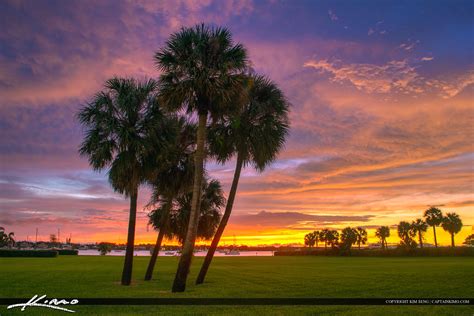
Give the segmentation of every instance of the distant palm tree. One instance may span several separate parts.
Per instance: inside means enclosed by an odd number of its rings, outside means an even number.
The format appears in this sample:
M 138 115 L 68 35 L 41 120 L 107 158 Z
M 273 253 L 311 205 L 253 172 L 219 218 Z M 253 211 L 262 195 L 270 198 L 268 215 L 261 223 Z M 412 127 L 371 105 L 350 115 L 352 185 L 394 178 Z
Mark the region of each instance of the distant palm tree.
M 437 241 L 436 230 L 436 226 L 438 226 L 442 223 L 443 217 L 442 211 L 439 209 L 435 207 L 430 207 L 429 209 L 425 211 L 424 216 L 425 220 L 427 224 L 433 227 L 433 231 L 434 237 L 435 247 L 438 247 Z
M 314 231 L 313 233 L 315 237 L 315 242 L 317 248 L 318 246 L 318 244 L 320 240 L 320 231 Z
M 365 245 L 368 239 L 368 235 L 366 230 L 365 229 L 361 227 L 357 227 L 355 230 L 355 231 L 357 235 L 357 241 L 358 247 L 360 250 L 361 244 L 363 244 Z
M 423 248 L 423 233 L 427 231 L 428 225 L 421 219 L 417 219 L 411 223 L 414 232 L 418 234 L 419 240 L 420 248 Z
M 387 243 L 386 239 L 390 236 L 390 228 L 387 226 L 382 226 L 378 228 L 377 229 L 375 235 L 381 240 L 382 248 L 382 249 L 386 249 L 387 247 Z
M 194 172 L 194 168 L 192 154 L 195 138 L 195 126 L 187 122 L 182 118 L 171 118 L 169 123 L 173 125 L 177 130 L 176 139 L 167 149 L 166 155 L 157 161 L 155 170 L 151 172 L 149 181 L 153 188 L 152 196 L 149 204 L 150 206 L 158 203 L 163 206 L 163 210 L 158 227 L 160 227 L 156 242 L 152 252 L 145 276 L 145 281 L 151 280 L 156 262 L 158 256 L 169 219 L 169 212 L 173 204 L 173 200 L 181 194 L 191 191 Z
M 156 95 L 157 83 L 151 79 L 142 83 L 133 79 L 113 78 L 106 82 L 104 91 L 97 93 L 91 102 L 81 109 L 78 115 L 79 122 L 86 128 L 85 138 L 79 149 L 80 154 L 88 157 L 90 165 L 97 171 L 108 169 L 109 180 L 114 190 L 130 198 L 130 211 L 127 244 L 121 285 L 127 285 L 131 284 L 138 191 L 139 186 L 144 180 L 146 172 L 145 157 L 149 155 L 151 150 L 158 151 L 163 144 L 163 140 L 168 133 L 162 130 L 162 115 L 156 102 Z
M 469 246 L 474 246 L 474 234 L 470 234 L 472 235 L 467 236 L 464 242 L 462 243 Z
M 358 243 L 359 243 L 359 233 L 358 229 L 356 229 L 349 227 L 345 227 L 341 232 L 341 246 L 343 249 L 350 250 L 353 244 Z
M 307 234 L 306 234 L 304 238 L 304 243 L 305 245 L 310 247 L 311 248 L 315 245 L 316 239 L 315 233 L 311 232 Z
M 201 194 L 201 204 L 197 238 L 208 240 L 213 237 L 219 223 L 221 215 L 221 209 L 225 204 L 226 201 L 224 197 L 221 185 L 218 180 L 213 180 L 209 181 L 205 178 L 203 182 L 203 186 Z M 192 192 L 179 195 L 173 202 L 169 210 L 169 218 L 164 231 L 167 238 L 171 239 L 175 239 L 182 245 L 184 244 L 191 212 Z M 162 228 L 162 214 L 166 211 L 167 205 L 161 204 L 158 208 L 149 213 L 149 223 L 157 230 Z
M 237 156 L 234 176 L 225 211 L 218 229 L 214 237 L 198 276 L 196 284 L 203 283 L 213 257 L 231 214 L 242 167 L 252 165 L 256 170 L 261 171 L 276 158 L 277 154 L 283 146 L 289 128 L 288 115 L 289 105 L 282 92 L 275 83 L 262 76 L 254 75 L 246 77 L 246 98 L 242 99 L 243 103 L 239 112 L 233 115 L 227 115 L 225 119 L 210 129 L 209 136 L 210 151 L 215 155 L 218 161 L 223 163 L 235 154 Z
M 101 255 L 106 255 L 106 254 L 111 252 L 112 248 L 112 244 L 105 242 L 100 242 L 98 246 L 98 251 L 99 251 Z
M 326 233 L 326 237 L 327 243 L 332 247 L 330 248 L 334 248 L 337 246 L 339 239 L 339 233 L 335 230 L 328 230 L 328 232 Z
M 445 217 L 444 217 L 441 225 L 443 229 L 451 234 L 451 243 L 452 247 L 455 247 L 454 236 L 454 235 L 460 231 L 463 225 L 463 224 L 458 214 L 454 213 L 447 213 Z
M 7 234 L 4 227 L 0 227 L 0 248 L 3 247 L 8 247 L 10 248 L 14 246 L 15 245 L 14 232 L 11 232 Z
M 324 242 L 325 250 L 327 249 L 328 240 L 328 236 L 330 233 L 329 229 L 324 229 L 320 232 L 319 237 L 320 241 Z
M 208 116 L 215 118 L 230 111 L 235 110 L 236 104 L 231 101 L 235 95 L 240 94 L 241 84 L 241 74 L 247 67 L 247 53 L 242 45 L 233 43 L 231 33 L 226 28 L 213 28 L 202 24 L 191 28 L 183 28 L 178 32 L 171 35 L 164 48 L 158 51 L 155 56 L 157 66 L 162 72 L 160 79 L 161 92 L 160 97 L 164 105 L 173 110 L 185 109 L 189 113 L 196 113 L 198 117 L 198 124 L 195 159 L 195 168 L 193 186 L 193 196 L 189 227 L 172 289 L 173 292 L 181 292 L 185 290 L 186 282 L 190 267 L 197 233 L 199 216 L 199 195 L 203 177 L 204 168 L 206 133 Z
M 401 221 L 398 225 L 398 236 L 400 237 L 401 241 L 400 245 L 403 247 L 410 248 L 416 248 L 417 244 L 416 243 L 412 238 L 416 236 L 416 232 L 411 224 L 405 221 Z

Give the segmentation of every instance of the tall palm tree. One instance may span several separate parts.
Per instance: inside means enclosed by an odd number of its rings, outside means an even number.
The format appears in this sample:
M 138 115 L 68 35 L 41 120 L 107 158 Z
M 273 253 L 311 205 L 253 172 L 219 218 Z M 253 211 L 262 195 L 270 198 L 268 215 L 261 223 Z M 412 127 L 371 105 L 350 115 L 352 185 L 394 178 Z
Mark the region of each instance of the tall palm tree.
M 233 154 L 237 154 L 234 176 L 225 211 L 218 229 L 214 237 L 198 276 L 196 284 L 203 283 L 213 257 L 231 214 L 237 190 L 241 169 L 247 165 L 251 165 L 258 171 L 263 171 L 276 157 L 283 145 L 289 128 L 288 111 L 289 105 L 282 92 L 273 82 L 263 76 L 251 75 L 246 78 L 246 97 L 239 114 L 230 115 L 210 129 L 209 136 L 210 151 L 214 154 L 219 162 L 226 162 Z
M 428 226 L 426 222 L 425 222 L 421 219 L 417 219 L 411 223 L 413 231 L 418 234 L 419 240 L 420 248 L 423 248 L 423 233 L 427 231 Z
M 156 262 L 161 246 L 169 218 L 169 212 L 172 206 L 173 200 L 183 193 L 189 192 L 192 186 L 192 182 L 194 173 L 194 168 L 192 156 L 192 149 L 195 139 L 195 126 L 189 123 L 183 118 L 171 118 L 169 123 L 174 125 L 178 132 L 176 133 L 177 137 L 166 151 L 166 155 L 157 161 L 156 169 L 150 173 L 150 177 L 149 181 L 153 188 L 152 196 L 149 205 L 153 205 L 159 203 L 163 206 L 163 211 L 161 214 L 160 223 L 155 227 L 160 227 L 156 242 L 152 252 L 148 267 L 145 276 L 145 281 L 151 280 Z
M 206 135 L 208 116 L 215 118 L 229 111 L 235 110 L 236 104 L 230 101 L 241 91 L 241 74 L 247 67 L 247 52 L 241 44 L 234 44 L 230 31 L 224 28 L 210 27 L 203 24 L 189 28 L 182 28 L 179 32 L 172 34 L 164 47 L 156 53 L 155 58 L 157 66 L 162 72 L 160 79 L 161 92 L 160 99 L 168 108 L 175 110 L 185 109 L 189 113 L 195 113 L 198 117 L 198 123 L 195 158 L 195 168 L 193 186 L 193 198 L 189 225 L 177 271 L 172 288 L 172 292 L 181 292 L 185 290 L 186 282 L 190 267 L 197 233 L 199 216 L 199 198 L 204 169 Z
M 314 233 L 313 232 L 309 232 L 311 233 L 306 234 L 304 238 L 304 243 L 305 245 L 310 247 L 311 248 L 313 247 L 316 241 L 316 237 Z
M 382 226 L 378 228 L 377 229 L 375 235 L 381 240 L 382 248 L 382 249 L 386 249 L 387 247 L 387 243 L 386 239 L 390 236 L 390 228 L 387 226 Z
M 455 248 L 454 235 L 460 231 L 463 225 L 463 224 L 458 214 L 454 213 L 447 213 L 445 217 L 444 217 L 441 225 L 443 229 L 451 234 L 451 246 Z
M 170 239 L 175 239 L 183 246 L 187 233 L 188 223 L 190 219 L 192 198 L 192 191 L 187 193 L 181 194 L 175 198 L 169 206 L 163 203 L 149 214 L 150 224 L 156 229 L 162 230 L 164 224 L 164 232 L 165 236 Z M 221 209 L 225 204 L 225 200 L 220 182 L 216 180 L 209 181 L 205 178 L 203 182 L 203 186 L 201 194 L 200 214 L 198 228 L 197 238 L 208 240 L 213 237 L 219 223 L 221 216 Z M 162 217 L 165 212 L 168 213 L 168 220 L 163 224 Z
M 436 230 L 436 226 L 438 226 L 442 223 L 443 217 L 442 211 L 439 209 L 435 207 L 430 207 L 429 209 L 425 211 L 424 216 L 425 220 L 427 224 L 433 227 L 433 231 L 434 237 L 435 247 L 438 247 L 437 241 Z
M 413 239 L 416 235 L 416 233 L 411 224 L 405 221 L 401 221 L 397 226 L 398 232 L 399 238 L 400 236 L 401 241 L 400 245 L 403 247 L 410 248 L 415 248 L 417 245 L 415 241 Z
M 363 228 L 361 227 L 357 227 L 355 230 L 355 231 L 357 235 L 357 239 L 358 249 L 360 249 L 362 243 L 363 244 L 365 245 L 368 239 L 367 231 Z
M 122 285 L 129 285 L 131 282 L 133 259 L 138 190 L 140 184 L 144 181 L 146 172 L 146 162 L 151 150 L 158 152 L 169 135 L 168 131 L 163 129 L 163 117 L 156 101 L 156 93 L 157 83 L 153 80 L 139 82 L 134 79 L 115 77 L 105 82 L 105 90 L 96 94 L 92 101 L 83 107 L 77 115 L 80 122 L 86 130 L 84 139 L 79 150 L 80 154 L 87 157 L 92 168 L 97 171 L 108 169 L 108 178 L 114 190 L 130 198 L 130 211 L 126 252 L 122 277 Z

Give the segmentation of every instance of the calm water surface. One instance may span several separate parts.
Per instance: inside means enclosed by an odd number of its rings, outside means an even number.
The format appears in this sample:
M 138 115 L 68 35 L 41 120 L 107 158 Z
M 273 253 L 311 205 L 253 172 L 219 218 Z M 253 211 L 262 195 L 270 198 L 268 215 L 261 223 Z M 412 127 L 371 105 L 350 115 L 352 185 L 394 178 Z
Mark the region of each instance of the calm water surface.
M 273 251 L 240 251 L 240 256 L 273 256 Z M 84 256 L 96 256 L 101 254 L 96 250 L 90 249 L 88 250 L 79 250 L 79 255 Z M 133 255 L 140 256 L 151 256 L 150 251 L 144 250 L 136 250 Z M 114 250 L 106 255 L 111 256 L 125 256 L 125 250 L 119 251 L 121 250 Z M 239 257 L 235 255 L 225 255 L 225 253 L 221 253 L 216 251 L 215 256 L 232 257 Z M 195 256 L 206 256 L 207 252 L 203 251 L 195 252 Z M 160 251 L 159 256 L 174 256 L 165 254 L 165 251 Z

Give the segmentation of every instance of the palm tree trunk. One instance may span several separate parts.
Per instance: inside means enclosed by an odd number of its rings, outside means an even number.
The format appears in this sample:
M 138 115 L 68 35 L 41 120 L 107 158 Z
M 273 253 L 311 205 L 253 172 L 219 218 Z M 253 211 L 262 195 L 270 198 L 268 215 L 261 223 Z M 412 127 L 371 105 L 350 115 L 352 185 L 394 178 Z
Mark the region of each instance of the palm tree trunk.
M 326 240 L 324 246 L 325 244 L 325 250 L 327 250 L 327 243 Z
M 172 199 L 168 199 L 167 202 L 166 206 L 164 210 L 160 219 L 160 228 L 156 243 L 153 250 L 146 273 L 145 277 L 145 281 L 151 280 L 152 278 L 154 268 L 161 246 L 162 242 L 166 229 L 169 213 L 171 206 Z
M 195 155 L 195 168 L 192 200 L 190 218 L 182 252 L 172 288 L 172 292 L 184 292 L 186 285 L 186 281 L 190 267 L 197 233 L 199 217 L 201 187 L 203 175 L 204 147 L 206 133 L 207 113 L 203 114 L 199 113 L 199 121 L 197 133 L 197 145 Z
M 451 243 L 452 247 L 455 247 L 454 237 L 454 233 L 451 233 Z
M 359 241 L 358 243 L 358 248 L 360 251 L 360 247 L 361 243 Z
M 232 211 L 234 201 L 236 194 L 241 171 L 243 164 L 243 160 L 240 154 L 238 154 L 236 166 L 233 180 L 229 194 L 225 211 L 218 228 L 213 238 L 212 242 L 200 271 L 197 279 L 195 284 L 201 284 L 203 283 L 209 267 L 211 263 L 216 250 L 223 233 L 227 224 Z
M 423 248 L 423 243 L 422 238 L 421 231 L 418 232 L 419 238 L 420 248 Z
M 135 188 L 130 197 L 130 211 L 128 233 L 126 251 L 122 276 L 121 285 L 130 285 L 131 281 L 133 264 L 134 247 L 135 231 L 136 222 L 137 202 L 138 188 Z
M 437 242 L 436 232 L 435 227 L 437 226 L 433 225 L 433 229 L 434 237 L 435 247 L 437 248 L 438 247 Z

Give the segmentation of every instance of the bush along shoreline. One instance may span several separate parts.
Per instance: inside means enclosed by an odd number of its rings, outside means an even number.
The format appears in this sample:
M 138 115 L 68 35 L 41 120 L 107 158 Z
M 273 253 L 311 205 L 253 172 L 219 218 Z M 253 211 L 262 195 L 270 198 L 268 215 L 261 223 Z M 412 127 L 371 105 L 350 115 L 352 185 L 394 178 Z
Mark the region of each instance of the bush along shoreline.
M 78 250 L 70 249 L 59 249 L 37 250 L 32 250 L 10 249 L 0 249 L 0 257 L 30 257 L 47 258 L 56 257 L 59 255 L 78 255 Z
M 284 251 L 275 251 L 274 255 L 277 256 L 349 256 L 372 257 L 394 257 L 401 256 L 405 257 L 407 256 L 420 257 L 465 256 L 474 257 L 474 247 L 459 247 L 455 248 L 449 247 L 427 248 L 409 248 L 397 247 L 399 248 L 387 249 L 351 249 L 349 250 L 341 248 L 317 249 L 286 250 Z

